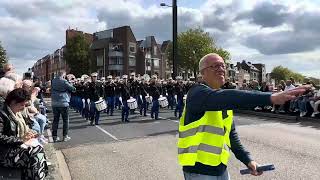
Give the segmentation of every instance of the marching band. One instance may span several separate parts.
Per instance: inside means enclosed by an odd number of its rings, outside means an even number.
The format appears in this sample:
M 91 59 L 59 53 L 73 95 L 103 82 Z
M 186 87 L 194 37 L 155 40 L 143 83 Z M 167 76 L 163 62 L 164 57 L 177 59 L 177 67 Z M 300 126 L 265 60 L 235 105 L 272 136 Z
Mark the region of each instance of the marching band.
M 114 77 L 110 75 L 106 78 L 97 79 L 99 73 L 92 73 L 90 78 L 88 75 L 82 75 L 81 78 L 76 78 L 72 75 L 67 75 L 67 80 L 73 84 L 76 88 L 76 92 L 71 94 L 70 107 L 74 109 L 78 112 L 85 118 L 90 121 L 90 125 L 98 125 L 99 123 L 100 113 L 106 113 L 112 117 L 115 109 L 121 110 L 121 118 L 122 122 L 129 122 L 128 118 L 130 114 L 134 114 L 137 109 L 140 115 L 147 116 L 147 111 L 151 105 L 151 118 L 158 119 L 160 107 L 174 110 L 174 117 L 181 118 L 185 102 L 186 93 L 195 82 L 195 78 L 191 77 L 189 81 L 183 81 L 181 76 L 177 76 L 175 81 L 171 78 L 167 79 L 169 81 L 158 79 L 157 74 L 150 77 L 146 74 L 142 76 L 136 76 L 135 73 L 131 73 L 129 79 L 127 75 L 123 75 L 122 77 Z

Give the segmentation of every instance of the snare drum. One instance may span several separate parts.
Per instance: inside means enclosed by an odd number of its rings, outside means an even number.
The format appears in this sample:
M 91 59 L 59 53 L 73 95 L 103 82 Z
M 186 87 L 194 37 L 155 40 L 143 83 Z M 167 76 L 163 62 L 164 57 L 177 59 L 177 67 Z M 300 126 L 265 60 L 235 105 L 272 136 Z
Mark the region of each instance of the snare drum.
M 95 102 L 95 106 L 97 110 L 98 111 L 102 111 L 106 109 L 107 108 L 107 104 L 106 104 L 105 100 L 101 99 L 101 100 Z
M 166 97 L 160 97 L 158 100 L 161 107 L 163 108 L 168 106 L 168 101 Z
M 136 109 L 138 106 L 137 102 L 135 98 L 129 98 L 131 99 L 127 100 L 127 102 L 129 109 Z
M 146 102 L 150 104 L 152 103 L 152 97 L 150 96 L 145 96 Z

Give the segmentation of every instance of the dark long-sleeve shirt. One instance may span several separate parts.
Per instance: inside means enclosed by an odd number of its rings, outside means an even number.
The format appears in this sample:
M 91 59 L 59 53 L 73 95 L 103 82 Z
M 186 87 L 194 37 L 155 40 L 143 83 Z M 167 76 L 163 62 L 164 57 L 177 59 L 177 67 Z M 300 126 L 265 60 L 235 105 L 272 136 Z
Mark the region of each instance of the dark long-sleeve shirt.
M 90 100 L 91 101 L 98 101 L 100 97 L 103 97 L 103 91 L 102 84 L 99 82 L 90 82 L 87 87 L 86 92 L 87 93 Z
M 150 84 L 149 90 L 149 94 L 153 97 L 152 98 L 156 100 L 159 99 L 160 95 L 160 91 L 156 84 Z
M 205 85 L 197 84 L 192 87 L 189 91 L 187 96 L 185 121 L 185 125 L 189 124 L 200 119 L 204 115 L 206 111 L 223 111 L 225 116 L 227 116 L 226 111 L 236 109 L 242 107 L 254 107 L 258 105 L 267 105 L 271 104 L 270 93 L 256 92 L 236 90 L 232 89 L 228 90 L 216 90 L 212 89 Z M 241 143 L 238 135 L 235 128 L 235 124 L 233 123 L 229 137 L 232 151 L 239 160 L 246 165 L 252 160 L 249 152 L 245 150 Z M 210 166 L 202 164 L 203 163 L 196 162 L 195 166 L 184 166 L 183 170 L 187 172 L 201 174 L 216 176 L 222 175 L 225 171 L 227 167 L 223 164 L 216 166 Z

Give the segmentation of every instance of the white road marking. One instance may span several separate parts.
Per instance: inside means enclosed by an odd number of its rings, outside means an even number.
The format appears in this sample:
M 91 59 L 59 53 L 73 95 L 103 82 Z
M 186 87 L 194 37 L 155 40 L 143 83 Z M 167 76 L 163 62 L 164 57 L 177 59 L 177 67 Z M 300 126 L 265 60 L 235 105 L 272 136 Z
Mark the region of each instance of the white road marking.
M 104 133 L 106 134 L 115 140 L 117 141 L 120 139 L 116 138 L 116 137 L 105 130 L 98 125 L 95 125 L 95 127 L 96 127 Z

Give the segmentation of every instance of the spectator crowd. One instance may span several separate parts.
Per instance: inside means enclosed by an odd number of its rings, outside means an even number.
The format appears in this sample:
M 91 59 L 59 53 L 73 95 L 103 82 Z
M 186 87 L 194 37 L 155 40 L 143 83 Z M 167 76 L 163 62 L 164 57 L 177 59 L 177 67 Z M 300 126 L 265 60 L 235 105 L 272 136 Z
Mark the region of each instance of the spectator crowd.
M 3 68 L 3 76 L 0 80 L 0 153 L 0 166 L 12 168 L 18 168 L 22 170 L 21 179 L 32 180 L 42 180 L 48 175 L 48 163 L 43 147 L 48 141 L 44 135 L 45 128 L 48 128 L 48 121 L 46 115 L 46 110 L 41 90 L 40 84 L 38 80 L 24 79 L 19 75 L 15 73 L 14 67 L 10 64 L 5 64 Z
M 253 109 L 256 111 L 263 111 L 275 113 L 295 115 L 299 115 L 301 117 L 319 117 L 320 111 L 319 113 L 320 95 L 320 91 L 317 89 L 315 84 L 311 81 L 301 84 L 296 84 L 294 79 L 292 78 L 285 81 L 281 80 L 279 84 L 274 87 L 274 86 L 264 82 L 260 85 L 257 81 L 244 82 L 241 87 L 236 84 L 232 83 L 231 84 L 228 80 L 224 86 L 224 88 L 231 89 L 237 89 L 253 91 L 270 92 L 272 93 L 277 92 L 287 91 L 292 89 L 303 85 L 307 85 L 312 86 L 311 90 L 306 92 L 302 95 L 293 100 L 287 102 L 283 105 L 277 105 L 262 107 L 257 107 Z

